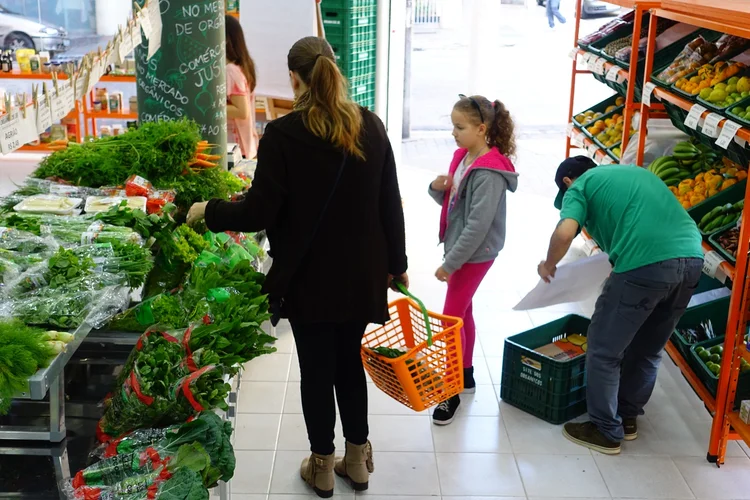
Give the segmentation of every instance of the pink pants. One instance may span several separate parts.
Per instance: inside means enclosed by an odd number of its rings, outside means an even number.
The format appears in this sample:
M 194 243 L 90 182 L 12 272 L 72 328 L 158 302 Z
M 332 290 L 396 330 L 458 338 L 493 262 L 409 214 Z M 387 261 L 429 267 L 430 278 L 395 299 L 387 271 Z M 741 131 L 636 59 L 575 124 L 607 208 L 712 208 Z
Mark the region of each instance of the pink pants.
M 482 281 L 495 261 L 489 261 L 475 264 L 469 263 L 465 264 L 449 278 L 448 287 L 443 314 L 449 316 L 463 318 L 464 324 L 461 335 L 463 354 L 463 364 L 465 369 L 473 366 L 473 354 L 476 336 L 476 329 L 473 314 L 473 297 Z

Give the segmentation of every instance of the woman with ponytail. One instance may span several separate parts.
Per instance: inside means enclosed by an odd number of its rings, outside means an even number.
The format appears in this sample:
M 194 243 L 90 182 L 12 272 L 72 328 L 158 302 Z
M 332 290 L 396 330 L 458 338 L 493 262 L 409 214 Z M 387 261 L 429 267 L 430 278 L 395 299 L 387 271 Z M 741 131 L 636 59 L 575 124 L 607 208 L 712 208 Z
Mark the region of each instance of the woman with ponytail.
M 514 123 L 504 104 L 499 101 L 491 102 L 483 96 L 466 97 L 462 95 L 452 110 L 453 135 L 459 149 L 455 152 L 447 175 L 438 176 L 429 186 L 429 193 L 442 208 L 440 223 L 440 240 L 444 245 L 444 261 L 435 274 L 437 279 L 448 286 L 443 314 L 463 318 L 462 340 L 464 375 L 464 393 L 474 393 L 476 385 L 474 380 L 473 355 L 476 332 L 472 308 L 473 296 L 504 245 L 506 233 L 506 191 L 516 191 L 518 178 L 511 160 L 515 155 Z M 438 405 L 433 415 L 433 424 L 446 425 L 451 423 L 461 402 L 458 395 Z
M 393 152 L 380 118 L 347 99 L 347 83 L 337 67 L 333 50 L 323 38 L 309 37 L 297 41 L 288 53 L 288 68 L 295 99 L 294 112 L 269 123 L 259 145 L 257 167 L 253 184 L 241 202 L 215 200 L 194 205 L 188 215 L 188 224 L 204 219 L 210 231 L 268 232 L 273 262 L 264 285 L 275 315 L 290 319 L 300 364 L 302 406 L 312 453 L 302 464 L 301 477 L 324 499 L 333 495 L 334 473 L 348 479 L 356 491 L 368 489 L 369 474 L 373 472 L 372 448 L 368 440 L 367 385 L 360 354 L 361 343 L 367 324 L 388 321 L 387 288 L 394 280 L 408 286 L 404 220 Z M 337 399 L 346 443 L 345 456 L 336 462 L 334 452 L 334 432 Z

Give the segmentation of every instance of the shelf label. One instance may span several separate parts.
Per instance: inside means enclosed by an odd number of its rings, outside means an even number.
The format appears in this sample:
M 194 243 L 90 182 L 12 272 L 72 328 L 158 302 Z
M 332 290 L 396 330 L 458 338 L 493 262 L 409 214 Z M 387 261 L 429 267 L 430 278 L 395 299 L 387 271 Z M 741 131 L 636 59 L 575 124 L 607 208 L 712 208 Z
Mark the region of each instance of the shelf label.
M 597 63 L 601 58 L 594 56 L 592 56 L 588 58 L 586 62 L 588 70 L 592 72 L 595 72 L 595 68 Z
M 37 107 L 36 126 L 39 133 L 40 134 L 44 132 L 51 127 L 52 123 L 53 124 L 51 107 L 47 103 L 46 99 L 41 99 L 38 104 Z
M 737 133 L 742 127 L 738 124 L 728 119 L 724 124 L 716 144 L 722 148 L 727 149 L 729 145 L 732 141 Z
M 620 74 L 620 69 L 618 65 L 613 65 L 608 71 L 605 76 L 606 80 L 618 83 L 622 83 L 624 80 Z
M 609 165 L 614 163 L 614 160 L 607 154 L 605 154 L 605 155 L 601 162 L 599 163 L 602 165 Z
M 696 130 L 699 123 L 702 115 L 707 109 L 699 104 L 694 104 L 691 108 L 684 122 L 685 126 L 694 130 Z
M 574 147 L 581 148 L 582 148 L 584 144 L 583 143 L 581 139 L 581 136 L 577 134 L 572 134 L 571 137 L 571 143 Z
M 605 73 L 605 69 L 604 71 L 606 60 L 603 58 L 599 58 L 596 62 L 593 70 L 596 74 L 600 75 L 604 75 Z
M 52 111 L 51 109 L 53 122 L 58 122 L 64 118 L 67 114 L 75 108 L 75 98 L 74 91 L 69 82 L 67 82 L 58 84 L 58 94 L 51 96 Z
M 593 157 L 597 154 L 596 153 L 599 149 L 597 145 L 595 144 L 591 144 L 586 147 L 589 154 Z
M 572 138 L 573 136 L 574 125 L 572 122 L 568 124 L 566 128 L 566 136 Z
M 586 239 L 585 240 L 584 247 L 583 249 L 587 256 L 591 256 L 594 251 L 598 248 L 598 246 L 594 240 L 589 238 L 588 238 Z
M 726 276 L 719 266 L 725 261 L 718 252 L 712 250 L 707 252 L 704 257 L 703 272 L 710 277 L 717 279 L 723 283 L 726 278 Z
M 25 118 L 20 111 L 13 114 L 7 122 L 0 126 L 0 150 L 5 154 L 11 153 L 26 144 L 35 140 L 39 137 L 36 126 L 36 118 L 27 110 L 27 114 Z
M 651 106 L 651 98 L 654 90 L 657 86 L 652 82 L 648 82 L 644 85 L 641 102 L 647 106 Z
M 578 49 L 579 48 L 575 47 L 569 52 L 568 57 L 574 60 L 577 60 Z
M 710 113 L 705 119 L 702 129 L 702 133 L 707 136 L 713 138 L 718 138 L 718 124 L 725 118 L 715 113 Z

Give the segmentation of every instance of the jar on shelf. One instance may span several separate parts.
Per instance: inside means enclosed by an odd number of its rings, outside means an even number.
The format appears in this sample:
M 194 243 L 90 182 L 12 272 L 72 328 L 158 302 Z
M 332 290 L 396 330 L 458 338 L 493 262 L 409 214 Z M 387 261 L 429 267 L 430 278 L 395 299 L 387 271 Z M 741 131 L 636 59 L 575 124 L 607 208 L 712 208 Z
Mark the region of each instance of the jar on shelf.
M 130 113 L 137 114 L 138 110 L 138 100 L 137 96 L 131 96 L 129 99 L 129 107 Z
M 110 126 L 101 126 L 100 133 L 100 137 L 108 137 L 112 136 L 112 130 Z

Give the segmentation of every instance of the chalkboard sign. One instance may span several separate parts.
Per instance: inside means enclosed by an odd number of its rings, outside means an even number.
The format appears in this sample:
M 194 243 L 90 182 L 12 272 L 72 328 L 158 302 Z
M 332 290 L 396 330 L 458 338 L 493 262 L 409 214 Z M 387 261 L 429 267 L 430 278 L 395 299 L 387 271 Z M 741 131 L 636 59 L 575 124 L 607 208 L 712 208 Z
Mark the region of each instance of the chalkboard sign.
M 160 0 L 160 6 L 162 23 L 161 46 L 152 57 L 148 59 L 148 45 L 155 42 L 144 40 L 136 52 L 139 121 L 149 122 L 190 118 L 200 125 L 202 138 L 224 149 L 227 143 L 226 94 L 225 17 L 225 0 Z M 138 0 L 141 7 L 145 0 Z

